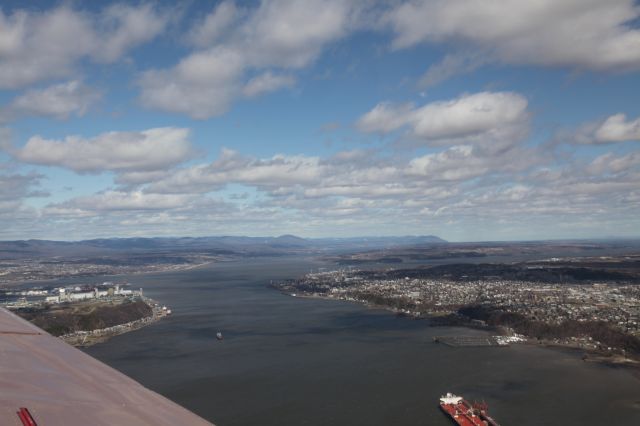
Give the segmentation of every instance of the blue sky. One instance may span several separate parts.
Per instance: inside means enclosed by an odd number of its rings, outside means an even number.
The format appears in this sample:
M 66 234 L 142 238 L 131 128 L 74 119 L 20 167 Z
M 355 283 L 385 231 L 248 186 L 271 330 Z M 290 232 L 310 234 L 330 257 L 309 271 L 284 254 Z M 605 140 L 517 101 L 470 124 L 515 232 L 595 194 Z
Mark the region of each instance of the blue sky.
M 41 238 L 71 240 L 98 237 L 210 235 L 275 235 L 291 233 L 306 237 L 434 234 L 453 241 L 620 237 L 640 237 L 640 53 L 639 4 L 627 0 L 499 1 L 435 0 L 390 2 L 290 0 L 262 2 L 115 3 L 49 2 L 5 2 L 0 17 L 0 239 Z

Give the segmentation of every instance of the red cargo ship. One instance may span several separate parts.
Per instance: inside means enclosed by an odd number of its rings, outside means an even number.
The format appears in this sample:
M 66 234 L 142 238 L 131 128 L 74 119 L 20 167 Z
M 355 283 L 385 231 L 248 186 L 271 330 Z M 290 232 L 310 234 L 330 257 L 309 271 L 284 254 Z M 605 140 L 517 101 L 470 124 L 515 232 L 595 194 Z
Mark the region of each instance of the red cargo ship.
M 448 393 L 440 398 L 440 408 L 457 424 L 461 426 L 499 426 L 499 424 L 487 414 L 487 405 L 483 403 L 468 403 L 463 397 L 455 395 L 451 393 Z

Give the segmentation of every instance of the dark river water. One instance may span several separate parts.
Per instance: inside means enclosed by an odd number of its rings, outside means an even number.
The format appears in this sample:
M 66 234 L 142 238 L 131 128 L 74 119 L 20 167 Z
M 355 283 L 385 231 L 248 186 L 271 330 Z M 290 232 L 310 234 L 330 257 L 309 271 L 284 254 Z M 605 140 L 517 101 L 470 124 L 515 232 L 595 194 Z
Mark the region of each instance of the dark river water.
M 471 399 L 486 400 L 494 417 L 503 425 L 640 425 L 640 380 L 626 370 L 581 361 L 579 353 L 517 345 L 506 348 L 453 348 L 432 342 L 434 335 L 472 334 L 481 332 L 458 328 L 429 327 L 428 322 L 397 317 L 390 313 L 346 302 L 294 298 L 265 287 L 272 280 L 295 277 L 321 265 L 298 257 L 275 259 L 253 259 L 213 265 L 190 271 L 118 278 L 143 288 L 147 295 L 172 308 L 174 315 L 153 325 L 88 348 L 86 352 L 220 426 L 231 425 L 452 425 L 438 409 L 438 397 L 449 390 Z M 214 337 L 219 329 L 225 337 L 221 342 Z

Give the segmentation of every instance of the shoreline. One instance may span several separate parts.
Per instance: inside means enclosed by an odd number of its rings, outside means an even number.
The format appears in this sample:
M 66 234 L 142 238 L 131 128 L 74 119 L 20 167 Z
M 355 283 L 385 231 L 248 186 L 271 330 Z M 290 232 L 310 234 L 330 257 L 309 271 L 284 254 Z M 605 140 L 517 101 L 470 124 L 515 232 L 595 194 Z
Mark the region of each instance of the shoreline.
M 116 336 L 131 332 L 153 324 L 168 316 L 166 312 L 158 308 L 159 304 L 155 300 L 144 297 L 142 300 L 152 309 L 152 315 L 128 322 L 101 329 L 97 329 L 89 331 L 79 331 L 59 336 L 58 337 L 66 343 L 75 347 L 88 347 L 100 343 L 106 342 Z
M 146 297 L 142 297 L 142 301 L 152 309 L 152 315 L 129 322 L 108 327 L 89 331 L 79 331 L 59 336 L 53 336 L 59 338 L 66 343 L 72 346 L 80 348 L 106 342 L 116 336 L 135 331 L 142 328 L 153 324 L 169 315 L 160 308 L 161 304 L 150 298 Z M 162 270 L 142 271 L 126 273 L 112 274 L 100 274 L 85 276 L 81 274 L 72 276 L 66 276 L 41 280 L 29 281 L 24 281 L 13 283 L 0 283 L 0 289 L 7 287 L 16 286 L 45 284 L 55 282 L 66 279 L 87 278 L 91 278 L 100 277 L 104 279 L 126 276 L 136 276 L 156 274 L 161 274 L 193 270 L 222 262 L 233 261 L 231 260 L 212 260 L 210 261 L 177 267 L 173 267 Z
M 181 266 L 177 266 L 167 267 L 163 269 L 124 272 L 110 273 L 89 273 L 85 274 L 81 273 L 70 275 L 31 280 L 24 280 L 6 281 L 0 282 L 0 289 L 10 288 L 13 286 L 36 285 L 43 285 L 48 283 L 66 279 L 89 279 L 98 277 L 102 277 L 106 278 L 110 277 L 131 276 L 135 276 L 153 274 L 161 274 L 173 272 L 179 272 L 191 270 L 222 262 L 226 262 L 229 260 L 212 260 L 206 262 Z
M 634 371 L 634 373 L 640 380 L 640 360 L 634 358 L 630 358 L 620 354 L 610 353 L 581 347 L 578 345 L 551 342 L 547 341 L 536 341 L 530 338 L 522 344 L 551 349 L 559 349 L 583 354 L 581 358 L 582 362 L 588 362 L 607 365 L 610 366 L 628 368 Z
M 612 367 L 628 369 L 633 376 L 640 380 L 640 359 L 630 358 L 620 354 L 609 353 L 584 347 L 574 344 L 555 342 L 545 340 L 539 341 L 529 336 L 525 336 L 527 340 L 519 344 L 529 346 L 549 349 L 579 352 L 583 354 L 581 358 L 582 362 L 589 362 Z M 344 299 L 314 294 L 288 293 L 273 287 L 272 288 L 284 295 L 297 298 L 314 299 L 355 303 L 370 309 L 378 309 L 415 320 L 434 320 L 446 315 L 430 314 L 415 314 L 387 306 L 374 304 L 365 301 L 361 301 L 354 299 Z M 430 324 L 434 327 L 446 326 L 458 327 L 489 332 L 489 328 L 475 326 L 471 324 Z M 578 352 L 574 355 L 578 356 Z

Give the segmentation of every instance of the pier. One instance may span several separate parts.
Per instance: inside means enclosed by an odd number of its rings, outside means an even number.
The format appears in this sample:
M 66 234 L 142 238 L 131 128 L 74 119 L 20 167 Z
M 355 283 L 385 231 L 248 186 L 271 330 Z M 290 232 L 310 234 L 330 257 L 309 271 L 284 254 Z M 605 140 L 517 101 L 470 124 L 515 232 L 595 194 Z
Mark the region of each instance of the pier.
M 433 340 L 437 343 L 442 343 L 449 346 L 456 347 L 489 347 L 494 346 L 503 347 L 508 346 L 508 343 L 502 341 L 501 336 L 436 336 Z

